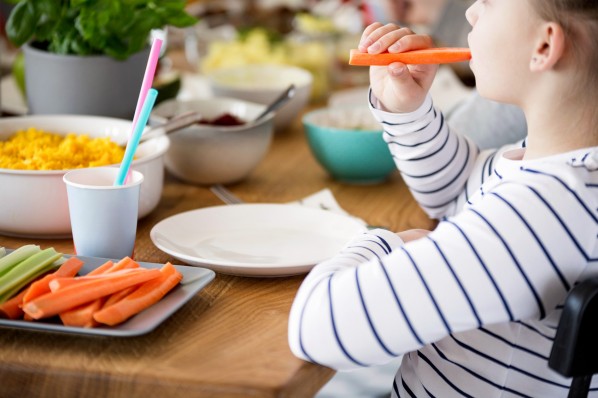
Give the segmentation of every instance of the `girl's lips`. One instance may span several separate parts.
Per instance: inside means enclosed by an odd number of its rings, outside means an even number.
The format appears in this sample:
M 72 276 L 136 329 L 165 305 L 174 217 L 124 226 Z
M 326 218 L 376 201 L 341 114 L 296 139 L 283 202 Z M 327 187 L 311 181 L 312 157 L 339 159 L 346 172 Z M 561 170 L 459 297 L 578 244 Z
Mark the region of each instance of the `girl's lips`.
M 473 52 L 471 50 L 471 43 L 470 38 L 471 34 L 470 32 L 467 36 L 467 46 L 470 50 L 471 54 L 471 58 L 470 58 L 469 62 L 470 66 L 472 64 L 474 59 Z

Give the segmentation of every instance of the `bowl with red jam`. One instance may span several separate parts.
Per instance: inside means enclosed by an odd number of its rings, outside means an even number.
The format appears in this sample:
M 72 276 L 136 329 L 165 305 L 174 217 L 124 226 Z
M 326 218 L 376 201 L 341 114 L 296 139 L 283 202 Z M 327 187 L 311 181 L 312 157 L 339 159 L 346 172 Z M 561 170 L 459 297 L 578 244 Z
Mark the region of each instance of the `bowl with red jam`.
M 169 100 L 158 105 L 152 113 L 152 120 L 161 121 L 189 112 L 199 112 L 202 118 L 198 123 L 170 134 L 170 147 L 164 158 L 165 166 L 169 173 L 186 182 L 200 185 L 221 184 L 238 182 L 248 177 L 263 158 L 269 149 L 273 134 L 273 112 L 258 120 L 254 121 L 260 113 L 265 110 L 265 105 L 232 98 L 217 97 L 206 99 L 198 99 L 186 101 Z
M 297 119 L 309 101 L 313 85 L 313 75 L 304 68 L 288 65 L 256 64 L 252 65 L 233 66 L 216 69 L 207 73 L 206 77 L 213 95 L 217 97 L 229 97 L 264 104 L 270 104 L 292 83 L 295 87 L 295 95 L 277 111 L 274 120 L 275 131 L 282 132 L 287 131 L 292 123 Z

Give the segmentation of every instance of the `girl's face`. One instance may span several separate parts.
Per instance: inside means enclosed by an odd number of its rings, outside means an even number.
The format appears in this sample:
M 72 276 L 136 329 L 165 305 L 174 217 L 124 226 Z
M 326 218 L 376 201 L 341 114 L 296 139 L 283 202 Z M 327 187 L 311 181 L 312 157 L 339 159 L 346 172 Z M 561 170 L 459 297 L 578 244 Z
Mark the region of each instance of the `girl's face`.
M 466 12 L 466 18 L 473 28 L 468 37 L 469 46 L 472 52 L 471 68 L 476 78 L 476 87 L 482 96 L 498 101 L 519 104 L 526 87 L 526 83 L 529 79 L 530 71 L 529 67 L 534 48 L 534 28 L 541 21 L 528 0 L 477 0 Z

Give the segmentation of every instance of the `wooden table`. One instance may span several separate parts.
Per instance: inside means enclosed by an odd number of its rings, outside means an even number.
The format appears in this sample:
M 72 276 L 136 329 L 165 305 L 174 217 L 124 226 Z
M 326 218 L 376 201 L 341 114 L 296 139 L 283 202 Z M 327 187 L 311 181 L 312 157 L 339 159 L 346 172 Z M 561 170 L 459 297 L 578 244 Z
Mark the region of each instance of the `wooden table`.
M 139 337 L 122 338 L 85 336 L 7 329 L 0 329 L 0 397 L 7 397 L 187 397 L 308 397 L 314 395 L 334 374 L 333 370 L 302 361 L 293 356 L 287 345 L 287 320 L 292 301 L 303 276 L 273 279 L 238 277 L 218 274 L 214 281 L 153 332 Z M 417 206 L 397 173 L 385 184 L 367 186 L 347 185 L 332 180 L 316 162 L 309 150 L 298 118 L 288 131 L 276 133 L 269 154 L 247 180 L 228 187 L 246 202 L 263 202 L 282 203 L 298 199 L 325 188 L 330 188 L 342 208 L 370 224 L 384 226 L 393 230 L 413 228 L 430 228 L 434 225 Z M 161 201 L 156 209 L 139 223 L 136 247 L 136 260 L 161 263 L 168 261 L 180 263 L 155 247 L 148 236 L 151 228 L 162 219 L 187 210 L 222 204 L 207 187 L 187 185 L 167 175 Z M 67 253 L 73 253 L 72 240 L 29 240 L 0 236 L 0 246 L 14 248 L 27 243 L 35 243 Z

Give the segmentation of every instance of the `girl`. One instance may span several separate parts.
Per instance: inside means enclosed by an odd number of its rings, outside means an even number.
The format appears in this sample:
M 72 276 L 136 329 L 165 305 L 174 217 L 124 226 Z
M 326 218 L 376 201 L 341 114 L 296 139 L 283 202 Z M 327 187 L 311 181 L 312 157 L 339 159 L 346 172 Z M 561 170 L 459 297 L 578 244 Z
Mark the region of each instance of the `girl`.
M 298 292 L 289 317 L 289 341 L 292 351 L 301 358 L 340 370 L 383 363 L 404 354 L 393 388 L 393 396 L 410 397 L 511 397 L 566 397 L 570 382 L 548 368 L 547 362 L 560 313 L 560 306 L 570 288 L 579 280 L 598 272 L 598 114 L 595 110 L 598 99 L 598 3 L 594 0 L 479 0 L 465 13 L 472 27 L 468 40 L 472 53 L 471 66 L 479 93 L 487 98 L 520 106 L 528 122 L 528 139 L 519 145 L 481 153 L 470 140 L 451 131 L 427 94 L 437 67 L 433 66 L 396 64 L 371 68 L 370 108 L 385 128 L 385 138 L 406 183 L 427 214 L 441 220 L 434 232 L 408 231 L 397 235 L 384 230 L 370 231 L 354 239 L 338 255 L 314 267 Z M 429 47 L 431 39 L 393 25 L 372 24 L 364 30 L 359 48 L 370 53 L 399 52 Z M 593 383 L 591 395 L 598 396 L 598 383 Z

